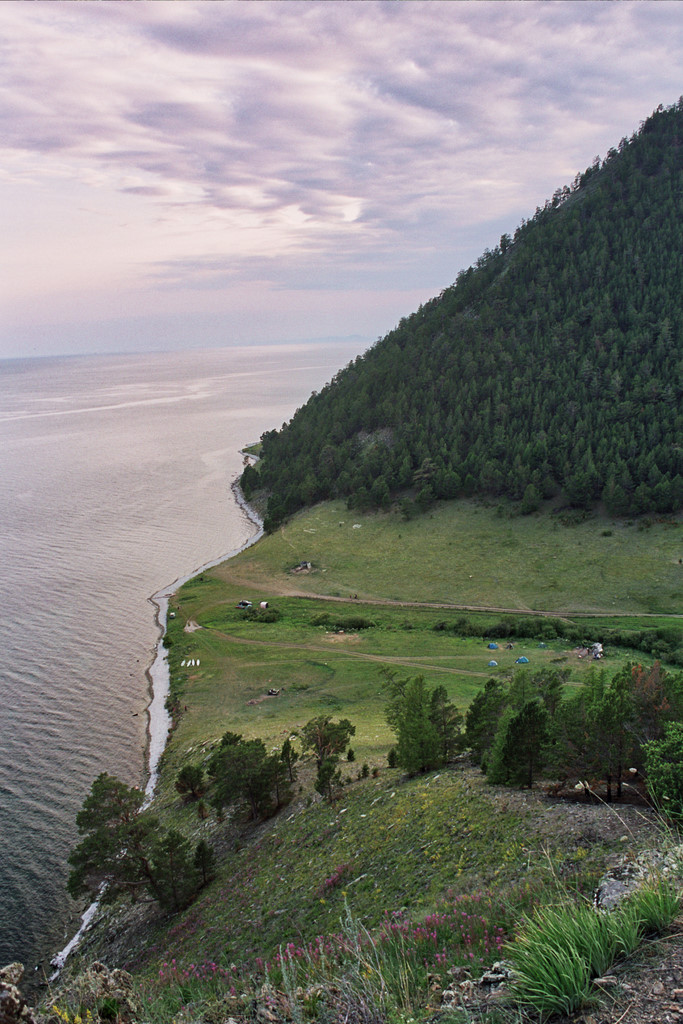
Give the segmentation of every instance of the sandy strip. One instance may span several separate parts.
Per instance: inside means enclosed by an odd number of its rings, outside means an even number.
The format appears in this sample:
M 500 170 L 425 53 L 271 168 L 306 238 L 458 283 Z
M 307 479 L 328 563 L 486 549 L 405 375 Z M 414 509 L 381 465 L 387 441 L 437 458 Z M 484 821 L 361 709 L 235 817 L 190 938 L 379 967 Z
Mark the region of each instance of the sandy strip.
M 203 572 L 232 558 L 257 542 L 263 535 L 263 525 L 261 519 L 246 501 L 236 480 L 231 487 L 234 499 L 255 531 L 241 546 L 199 567 L 189 574 L 178 579 L 155 594 L 149 599 L 156 609 L 156 619 L 160 634 L 156 647 L 154 660 L 147 673 L 150 691 L 150 702 L 148 706 L 147 755 L 148 781 L 145 790 L 146 799 L 144 807 L 148 806 L 152 799 L 158 778 L 159 761 L 166 745 L 171 725 L 171 717 L 165 706 L 170 688 L 170 683 L 167 652 L 162 642 L 166 630 L 169 600 L 182 585 Z

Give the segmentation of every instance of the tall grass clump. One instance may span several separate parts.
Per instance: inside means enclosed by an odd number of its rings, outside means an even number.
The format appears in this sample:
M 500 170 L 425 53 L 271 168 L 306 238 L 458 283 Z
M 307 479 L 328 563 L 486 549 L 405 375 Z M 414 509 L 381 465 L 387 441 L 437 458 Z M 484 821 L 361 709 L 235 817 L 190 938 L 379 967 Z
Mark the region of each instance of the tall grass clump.
M 581 1008 L 590 995 L 592 980 L 606 972 L 616 960 L 633 952 L 645 936 L 662 933 L 672 922 L 679 911 L 680 899 L 673 881 L 658 878 L 645 883 L 611 913 L 596 910 L 587 903 L 545 907 L 528 919 L 506 951 L 513 968 L 512 996 L 519 1003 L 532 1007 L 543 1017 L 559 1013 L 571 1014 Z
M 227 968 L 213 962 L 192 963 L 186 966 L 177 965 L 173 960 L 162 964 L 156 977 L 144 980 L 140 987 L 144 1018 L 147 1024 L 168 1024 L 180 1013 L 212 1006 L 221 1007 L 226 1014 L 242 1008 L 238 994 L 244 990 L 244 982 L 235 966 Z
M 626 909 L 638 920 L 640 933 L 645 936 L 660 934 L 669 927 L 679 912 L 681 899 L 676 883 L 669 878 L 659 876 L 634 892 L 626 902 Z
M 589 995 L 591 978 L 608 967 L 615 955 L 616 945 L 607 917 L 597 914 L 587 903 L 571 907 L 547 907 L 540 910 L 527 922 L 508 952 L 513 968 L 512 996 L 518 1001 L 532 1006 L 543 1016 L 559 1013 L 569 1014 L 580 1008 Z

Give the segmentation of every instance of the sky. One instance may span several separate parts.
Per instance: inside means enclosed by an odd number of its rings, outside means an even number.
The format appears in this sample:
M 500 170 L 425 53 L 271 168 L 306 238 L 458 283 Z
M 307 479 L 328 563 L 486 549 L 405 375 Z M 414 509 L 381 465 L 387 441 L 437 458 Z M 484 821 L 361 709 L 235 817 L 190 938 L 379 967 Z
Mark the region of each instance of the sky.
M 360 351 L 441 290 L 563 185 L 635 130 L 656 106 L 675 103 L 683 91 L 683 5 L 676 0 L 527 0 L 4 0 L 0 5 L 0 209 L 3 241 L 0 274 L 0 356 L 135 351 L 357 338 Z

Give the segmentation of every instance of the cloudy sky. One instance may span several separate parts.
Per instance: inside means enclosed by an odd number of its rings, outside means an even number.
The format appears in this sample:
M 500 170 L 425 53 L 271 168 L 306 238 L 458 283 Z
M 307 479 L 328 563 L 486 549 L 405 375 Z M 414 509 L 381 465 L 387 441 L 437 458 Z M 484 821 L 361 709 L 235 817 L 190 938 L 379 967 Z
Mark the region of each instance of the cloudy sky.
M 683 4 L 672 2 L 423 0 L 6 0 L 0 4 L 0 160 L 3 250 L 0 290 L 0 355 L 136 350 L 355 337 L 371 342 L 439 290 L 579 171 L 631 133 L 657 105 L 674 103 L 683 91 Z

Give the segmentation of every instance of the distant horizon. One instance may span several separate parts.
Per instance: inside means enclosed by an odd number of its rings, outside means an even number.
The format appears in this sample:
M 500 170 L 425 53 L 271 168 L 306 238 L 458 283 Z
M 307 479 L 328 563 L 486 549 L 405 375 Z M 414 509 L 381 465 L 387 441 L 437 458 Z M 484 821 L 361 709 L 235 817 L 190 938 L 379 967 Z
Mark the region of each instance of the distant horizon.
M 34 353 L 29 352 L 13 355 L 0 355 L 0 363 L 15 362 L 30 360 L 56 360 L 88 358 L 92 357 L 99 358 L 175 354 L 196 354 L 238 349 L 255 350 L 272 348 L 281 350 L 287 348 L 296 349 L 331 346 L 336 346 L 353 348 L 357 346 L 359 355 L 376 342 L 353 336 L 339 337 L 296 339 L 290 339 L 279 341 L 260 341 L 249 343 L 236 342 L 232 344 L 222 343 L 210 344 L 200 343 L 183 347 L 136 348 L 113 350 Z
M 360 338 L 367 347 L 443 289 L 594 160 L 632 135 L 656 107 L 678 101 L 683 60 L 683 20 L 677 0 L 553 0 L 485 0 L 346 3 L 342 0 L 236 2 L 100 0 L 96 3 L 7 0 L 0 5 L 4 49 L 1 133 L 5 262 L 0 280 L 0 358 L 151 351 Z

